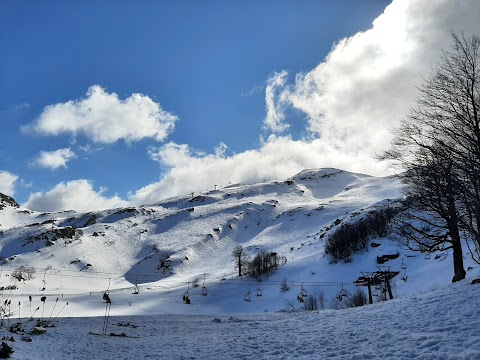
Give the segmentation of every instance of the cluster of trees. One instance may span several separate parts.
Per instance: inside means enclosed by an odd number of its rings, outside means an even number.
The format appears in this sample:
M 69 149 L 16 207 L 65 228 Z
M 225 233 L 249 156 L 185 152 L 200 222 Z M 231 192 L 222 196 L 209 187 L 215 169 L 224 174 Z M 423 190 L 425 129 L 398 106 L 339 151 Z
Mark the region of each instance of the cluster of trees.
M 453 43 L 451 49 L 443 52 L 439 62 L 433 73 L 419 88 L 420 96 L 416 104 L 393 131 L 393 140 L 390 148 L 385 154 L 385 158 L 395 161 L 401 168 L 403 180 L 408 184 L 407 197 L 408 208 L 394 221 L 399 241 L 412 250 L 431 252 L 441 250 L 453 249 L 454 282 L 465 278 L 461 240 L 465 239 L 473 259 L 480 264 L 480 64 L 480 37 L 475 35 L 469 37 L 452 33 Z
M 369 239 L 373 237 L 386 236 L 389 222 L 395 215 L 398 211 L 398 208 L 387 206 L 379 209 L 369 211 L 365 216 L 354 223 L 341 225 L 327 240 L 325 246 L 325 254 L 329 256 L 331 262 L 335 263 L 340 262 L 350 262 L 352 254 L 367 249 Z
M 18 281 L 23 281 L 32 280 L 36 271 L 33 267 L 28 267 L 22 266 L 13 271 L 11 275 L 14 278 Z
M 280 265 L 286 263 L 286 258 L 279 257 L 277 253 L 264 251 L 260 252 L 252 259 L 247 256 L 243 247 L 239 245 L 234 248 L 233 255 L 235 258 L 235 265 L 238 270 L 238 276 L 246 275 L 251 276 L 257 279 L 260 279 L 262 275 L 267 275 L 274 271 Z

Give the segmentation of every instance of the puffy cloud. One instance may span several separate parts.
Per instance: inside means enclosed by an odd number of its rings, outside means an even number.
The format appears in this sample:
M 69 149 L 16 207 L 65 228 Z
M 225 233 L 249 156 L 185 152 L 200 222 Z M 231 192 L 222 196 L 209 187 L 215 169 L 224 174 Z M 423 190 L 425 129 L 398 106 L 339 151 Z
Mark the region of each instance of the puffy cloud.
M 78 134 L 84 134 L 96 143 L 113 143 L 121 139 L 130 142 L 138 141 L 147 138 L 152 138 L 158 141 L 163 141 L 174 128 L 175 121 L 179 120 L 174 114 L 164 111 L 159 104 L 155 102 L 147 96 L 136 93 L 121 101 L 116 93 L 108 93 L 97 84 L 89 88 L 85 98 L 47 106 L 33 124 L 24 128 L 25 131 L 33 131 L 48 135 L 58 135 L 63 133 Z
M 63 149 L 59 149 L 55 151 L 47 152 L 49 151 L 41 151 L 39 156 L 34 160 L 33 164 L 44 168 L 48 168 L 54 170 L 60 167 L 67 167 L 67 162 L 72 159 L 77 157 L 75 153 L 69 148 L 65 148 Z
M 373 160 L 365 154 L 345 153 L 339 154 L 337 150 L 319 139 L 311 141 L 296 141 L 288 137 L 280 137 L 271 135 L 258 150 L 252 150 L 229 156 L 225 156 L 226 144 L 220 144 L 211 155 L 193 151 L 188 145 L 182 144 L 169 143 L 159 148 L 150 150 L 150 156 L 168 170 L 159 182 L 147 186 L 137 191 L 130 199 L 131 203 L 136 205 L 153 203 L 170 196 L 184 195 L 192 191 L 204 191 L 208 189 L 213 189 L 214 185 L 223 186 L 231 182 L 238 183 L 252 183 L 275 179 L 283 180 L 307 168 L 335 167 L 355 172 L 364 171 L 374 174 L 380 174 L 384 172 L 383 164 Z
M 18 176 L 11 173 L 7 171 L 0 171 L 0 192 L 8 196 L 13 196 L 15 192 L 15 184 L 18 178 Z
M 283 112 L 287 105 L 304 112 L 309 120 L 309 131 L 340 151 L 363 151 L 380 150 L 387 146 L 390 138 L 388 128 L 406 113 L 414 103 L 418 93 L 415 86 L 419 85 L 422 80 L 421 76 L 428 77 L 434 64 L 438 59 L 442 49 L 449 49 L 451 42 L 450 31 L 460 32 L 464 31 L 468 35 L 479 31 L 478 18 L 480 11 L 480 2 L 472 0 L 394 0 L 374 22 L 372 28 L 364 32 L 360 32 L 349 38 L 343 39 L 336 44 L 323 62 L 310 72 L 296 75 L 294 83 L 290 84 L 280 81 L 277 74 L 266 83 L 275 83 L 275 98 L 267 93 L 267 114 L 264 125 L 270 126 L 272 118 L 283 120 Z M 281 73 L 280 79 L 285 79 L 285 74 Z
M 83 212 L 117 207 L 126 206 L 127 202 L 116 196 L 109 198 L 103 196 L 105 189 L 101 188 L 98 192 L 94 190 L 92 183 L 87 180 L 81 179 L 57 184 L 53 189 L 45 193 L 39 192 L 31 194 L 29 198 L 23 206 L 30 209 L 38 211 L 53 211 L 71 209 Z

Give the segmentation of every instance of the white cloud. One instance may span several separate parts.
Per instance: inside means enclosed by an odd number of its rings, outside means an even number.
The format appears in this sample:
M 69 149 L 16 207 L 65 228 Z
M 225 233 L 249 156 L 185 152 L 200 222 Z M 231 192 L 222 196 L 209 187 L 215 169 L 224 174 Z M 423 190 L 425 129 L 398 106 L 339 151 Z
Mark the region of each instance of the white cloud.
M 91 154 L 95 152 L 101 151 L 104 148 L 102 147 L 94 147 L 90 144 L 85 144 L 87 145 L 79 146 L 78 145 L 78 150 L 82 152 L 84 152 L 88 154 Z
M 267 81 L 265 92 L 266 114 L 265 122 L 265 127 L 269 129 L 273 132 L 283 132 L 290 126 L 284 123 L 285 118 L 284 111 L 285 107 L 288 103 L 288 99 L 287 92 L 281 91 L 285 86 L 287 80 L 288 74 L 285 70 L 281 72 L 273 74 Z M 280 95 L 278 93 L 280 89 Z
M 68 161 L 77 157 L 75 153 L 69 148 L 65 148 L 63 149 L 59 149 L 55 151 L 47 152 L 49 151 L 41 151 L 39 156 L 34 160 L 33 164 L 39 166 L 43 168 L 48 168 L 53 170 L 57 169 L 61 167 L 67 167 L 67 163 Z
M 70 209 L 82 212 L 86 212 L 94 210 L 99 210 L 117 207 L 126 206 L 127 202 L 116 196 L 109 198 L 103 196 L 105 189 L 101 188 L 98 192 L 94 190 L 92 183 L 87 180 L 81 179 L 57 184 L 53 189 L 45 193 L 39 192 L 31 194 L 29 198 L 23 206 L 30 209 L 38 211 L 53 211 Z
M 303 74 L 297 74 L 293 84 L 287 84 L 281 81 L 275 76 L 268 81 L 275 84 L 275 98 L 266 92 L 268 110 L 264 125 L 275 124 L 275 119 L 283 120 L 284 112 L 287 105 L 302 111 L 308 116 L 310 132 L 319 136 L 328 144 L 339 149 L 339 153 L 345 150 L 354 151 L 363 151 L 380 150 L 387 146 L 390 138 L 387 127 L 405 115 L 414 103 L 418 93 L 415 87 L 420 84 L 422 75 L 428 77 L 433 65 L 439 58 L 441 49 L 449 49 L 451 42 L 450 31 L 464 31 L 468 35 L 479 31 L 480 2 L 476 0 L 394 0 L 374 22 L 371 29 L 338 42 L 323 62 L 310 72 Z M 285 78 L 283 74 L 280 80 Z
M 121 101 L 116 93 L 108 93 L 97 84 L 89 88 L 85 98 L 47 106 L 33 124 L 23 129 L 27 131 L 33 131 L 47 135 L 58 135 L 63 133 L 78 134 L 84 134 L 96 143 L 113 143 L 122 139 L 128 142 L 138 141 L 147 138 L 152 138 L 158 141 L 163 141 L 174 128 L 175 121 L 179 120 L 174 114 L 164 111 L 159 104 L 155 102 L 147 96 L 136 93 Z
M 186 145 L 170 143 L 150 152 L 152 158 L 168 169 L 157 183 L 149 185 L 137 191 L 131 198 L 132 203 L 151 203 L 168 196 L 185 194 L 191 191 L 200 191 L 231 182 L 249 183 L 266 179 L 284 179 L 305 168 L 332 167 L 375 175 L 388 175 L 388 167 L 374 159 L 373 155 L 388 146 L 390 137 L 388 127 L 406 114 L 418 95 L 416 88 L 424 77 L 428 76 L 442 49 L 448 49 L 451 42 L 450 31 L 464 31 L 468 35 L 479 31 L 478 18 L 480 11 L 480 2 L 472 0 L 394 0 L 374 22 L 371 29 L 339 41 L 325 59 L 312 71 L 296 75 L 294 83 L 287 83 L 288 73 L 284 71 L 276 73 L 267 80 L 265 92 L 266 110 L 264 126 L 276 134 L 288 129 L 286 110 L 291 107 L 307 114 L 310 140 L 293 140 L 287 136 L 280 137 L 272 136 L 258 149 L 228 156 L 224 153 L 204 154 L 195 152 Z
M 18 178 L 18 176 L 11 173 L 7 171 L 0 171 L 0 192 L 8 196 L 13 196 L 15 192 L 15 184 Z
M 214 185 L 223 186 L 231 182 L 236 183 L 251 183 L 275 179 L 283 180 L 307 168 L 335 167 L 355 172 L 366 171 L 373 174 L 380 174 L 384 172 L 383 164 L 373 161 L 368 155 L 353 153 L 347 153 L 339 154 L 337 150 L 318 139 L 309 142 L 293 140 L 289 137 L 279 137 L 272 135 L 262 144 L 260 150 L 252 150 L 229 156 L 225 156 L 226 144 L 220 144 L 212 154 L 204 154 L 193 151 L 185 144 L 168 143 L 157 149 L 151 149 L 150 156 L 168 170 L 159 182 L 147 186 L 137 191 L 130 199 L 131 203 L 136 205 L 153 203 L 167 197 L 186 194 L 192 191 L 204 191 L 208 189 L 213 189 Z
M 480 2 L 476 0 L 394 0 L 374 22 L 371 29 L 339 41 L 325 59 L 314 69 L 306 73 L 294 75 L 294 83 L 288 83 L 288 72 L 280 71 L 267 80 L 265 91 L 266 110 L 265 127 L 275 133 L 285 132 L 289 127 L 286 113 L 289 107 L 307 114 L 310 140 L 294 140 L 288 136 L 271 136 L 257 149 L 227 156 L 227 145 L 221 144 L 210 154 L 193 150 L 188 145 L 169 143 L 149 151 L 151 158 L 158 161 L 164 171 L 158 182 L 143 187 L 130 195 L 129 202 L 134 205 L 152 203 L 167 197 L 201 191 L 233 182 L 249 183 L 274 179 L 283 180 L 306 168 L 332 167 L 375 175 L 387 174 L 387 167 L 372 158 L 373 153 L 387 147 L 389 140 L 388 126 L 404 116 L 415 101 L 418 94 L 415 87 L 421 83 L 421 76 L 428 76 L 442 49 L 448 49 L 451 42 L 450 30 L 463 31 L 468 35 L 479 32 L 478 18 Z M 84 133 L 96 142 L 110 143 L 122 139 L 134 141 L 147 136 L 162 141 L 173 128 L 176 117 L 161 110 L 160 106 L 143 95 L 137 94 L 121 102 L 115 94 L 107 94 L 99 86 L 93 86 L 85 99 L 47 107 L 33 127 L 38 131 L 48 134 L 71 133 Z M 120 205 L 126 203 L 117 197 L 107 199 L 93 190 L 91 184 L 85 180 L 60 184 L 46 194 L 33 194 L 27 204 L 40 204 L 37 208 L 61 209 L 70 208 L 89 210 Z M 139 103 L 148 103 L 147 111 Z M 143 116 L 138 122 L 137 113 Z M 131 101 L 136 106 L 126 105 Z

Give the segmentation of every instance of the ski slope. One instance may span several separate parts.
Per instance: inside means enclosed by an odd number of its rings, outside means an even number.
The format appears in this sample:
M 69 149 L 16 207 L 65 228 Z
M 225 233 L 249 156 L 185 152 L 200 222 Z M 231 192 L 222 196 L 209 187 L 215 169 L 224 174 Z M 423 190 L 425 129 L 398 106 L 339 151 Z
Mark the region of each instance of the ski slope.
M 403 185 L 396 177 L 380 178 L 333 169 L 314 169 L 303 171 L 290 179 L 254 184 L 237 184 L 199 194 L 181 196 L 142 206 L 85 213 L 70 211 L 39 213 L 3 200 L 0 215 L 0 285 L 10 289 L 1 291 L 2 300 L 11 302 L 2 330 L 7 337 L 6 324 L 20 322 L 32 327 L 38 318 L 53 321 L 55 327 L 34 338 L 32 343 L 14 342 L 17 358 L 109 358 L 114 353 L 129 358 L 165 357 L 182 358 L 344 358 L 480 358 L 479 350 L 471 339 L 478 339 L 477 311 L 471 303 L 479 288 L 465 283 L 451 285 L 452 271 L 451 254 L 444 252 L 426 256 L 400 248 L 387 237 L 374 239 L 379 246 L 353 256 L 351 263 L 332 264 L 324 253 L 325 240 L 342 224 L 353 222 L 371 210 L 393 203 L 402 196 Z M 353 293 L 356 289 L 353 283 L 364 271 L 377 271 L 376 256 L 399 253 L 399 257 L 384 264 L 408 277 L 406 282 L 399 275 L 392 280 L 394 300 L 354 309 L 328 310 L 341 288 Z M 239 244 L 251 258 L 261 251 L 273 251 L 287 260 L 274 273 L 258 282 L 251 278 L 238 276 L 232 251 Z M 297 297 L 302 288 L 309 294 L 324 293 L 327 310 L 305 314 Z M 88 332 L 103 332 L 103 323 L 107 308 L 101 296 L 107 291 L 112 301 L 107 324 L 111 332 L 127 334 L 141 338 L 109 338 L 89 336 Z M 36 269 L 32 280 L 16 281 L 11 274 L 21 266 Z M 479 267 L 464 253 L 468 280 L 480 276 Z M 186 291 L 192 303 L 187 305 L 181 300 Z M 290 291 L 280 290 L 282 282 L 289 284 Z M 454 341 L 447 344 L 439 340 L 453 337 Z M 118 322 L 139 327 L 117 326 Z M 463 351 L 455 350 L 457 342 Z

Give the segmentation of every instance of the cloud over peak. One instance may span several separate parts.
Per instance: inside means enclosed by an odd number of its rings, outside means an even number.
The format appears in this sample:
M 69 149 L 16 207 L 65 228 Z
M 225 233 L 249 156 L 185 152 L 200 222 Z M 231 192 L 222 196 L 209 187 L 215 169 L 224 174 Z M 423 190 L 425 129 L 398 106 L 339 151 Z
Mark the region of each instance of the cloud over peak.
M 158 141 L 163 141 L 174 128 L 175 122 L 179 120 L 177 116 L 162 109 L 160 105 L 147 96 L 137 93 L 133 94 L 124 100 L 119 99 L 117 93 L 108 93 L 98 85 L 93 85 L 88 90 L 84 98 L 47 106 L 33 124 L 24 129 L 47 135 L 59 135 L 65 133 L 75 135 L 82 134 L 90 138 L 93 142 L 109 144 L 123 139 L 128 142 L 133 142 L 148 138 L 152 138 Z
M 266 180 L 284 180 L 307 168 L 335 167 L 355 172 L 366 172 L 372 174 L 381 174 L 384 170 L 383 164 L 373 160 L 368 154 L 346 153 L 339 154 L 338 150 L 318 139 L 310 141 L 296 141 L 287 136 L 279 136 L 271 135 L 268 139 L 264 140 L 260 149 L 229 155 L 225 153 L 226 145 L 222 143 L 214 149 L 213 153 L 207 154 L 195 151 L 185 144 L 168 143 L 158 148 L 152 148 L 149 153 L 152 159 L 159 162 L 161 167 L 167 169 L 163 176 L 158 182 L 148 185 L 131 195 L 130 202 L 134 205 L 149 204 L 171 196 L 185 195 L 192 191 L 198 192 L 213 189 L 214 185 L 224 186 L 231 182 L 238 183 L 254 183 Z

